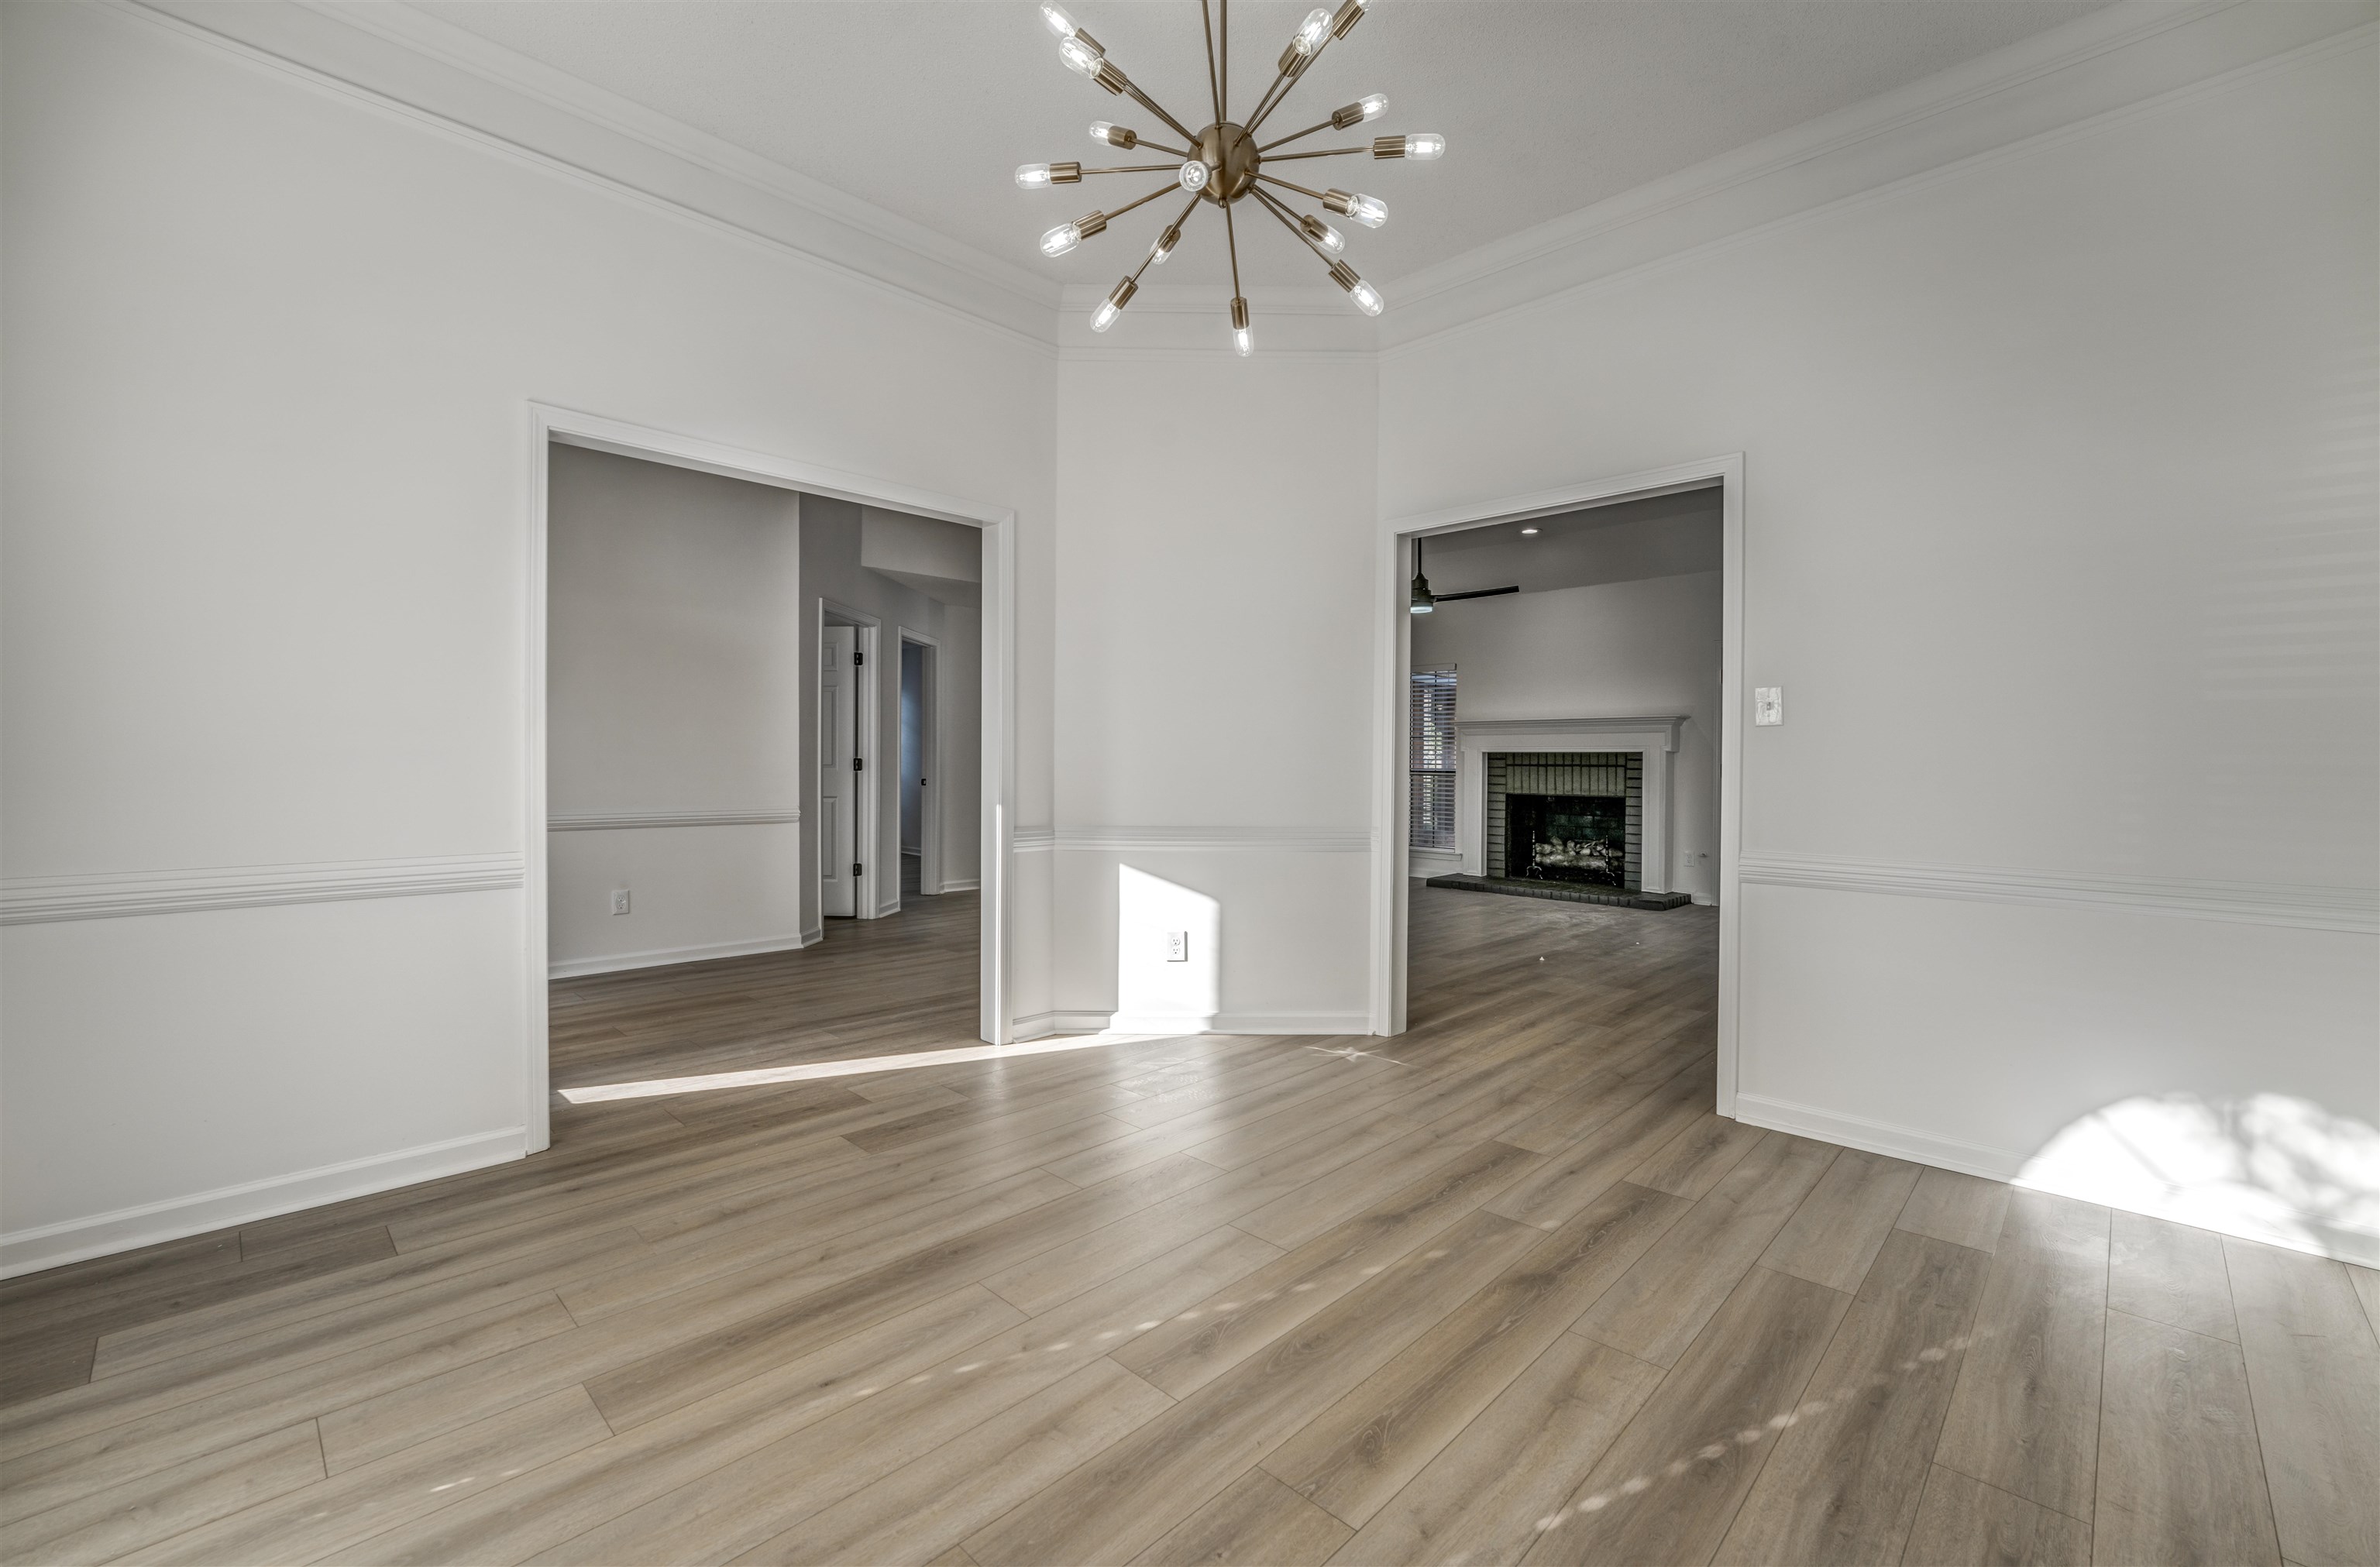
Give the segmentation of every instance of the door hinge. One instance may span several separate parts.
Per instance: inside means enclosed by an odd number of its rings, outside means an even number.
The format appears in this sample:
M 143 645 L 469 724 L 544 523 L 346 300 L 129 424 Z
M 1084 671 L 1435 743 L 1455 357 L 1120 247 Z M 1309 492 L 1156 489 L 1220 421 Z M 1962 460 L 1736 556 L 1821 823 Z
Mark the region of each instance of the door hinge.
M 863 771 L 864 761 L 862 758 L 856 755 L 852 759 L 852 766 L 854 772 Z
M 852 869 L 852 873 L 855 878 L 860 877 L 864 872 L 864 866 L 858 862 L 854 862 Z
M 864 650 L 855 649 L 852 662 L 854 667 L 859 667 L 864 665 Z

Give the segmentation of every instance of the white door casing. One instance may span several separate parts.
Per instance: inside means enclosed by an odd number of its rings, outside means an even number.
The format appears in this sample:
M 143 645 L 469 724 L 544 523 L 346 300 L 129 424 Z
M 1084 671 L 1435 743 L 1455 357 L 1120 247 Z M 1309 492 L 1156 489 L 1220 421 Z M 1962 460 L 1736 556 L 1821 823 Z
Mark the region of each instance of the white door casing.
M 857 914 L 857 881 L 853 872 L 856 845 L 856 822 L 859 780 L 852 768 L 856 750 L 857 677 L 852 658 L 856 647 L 856 627 L 827 624 L 820 627 L 820 909 L 828 917 L 851 917 Z

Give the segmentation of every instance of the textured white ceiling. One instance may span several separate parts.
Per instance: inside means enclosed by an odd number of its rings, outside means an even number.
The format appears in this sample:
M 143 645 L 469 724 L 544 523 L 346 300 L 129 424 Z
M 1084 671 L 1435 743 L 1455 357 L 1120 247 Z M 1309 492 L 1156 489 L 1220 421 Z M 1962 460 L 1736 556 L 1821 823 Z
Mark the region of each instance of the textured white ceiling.
M 1286 133 L 1372 90 L 1390 96 L 1390 113 L 1364 131 L 1439 130 L 1450 148 L 1438 164 L 1376 163 L 1366 156 L 1302 162 L 1334 176 L 1297 182 L 1372 191 L 1390 202 L 1391 222 L 1377 234 L 1341 225 L 1360 271 L 1390 280 L 2084 15 L 2104 0 L 1380 0 L 1348 39 L 1331 46 L 1266 129 Z M 1139 258 L 1171 201 L 1153 202 L 1061 261 L 1042 261 L 1034 245 L 1041 230 L 1095 206 L 1114 207 L 1161 184 L 1163 176 L 1119 176 L 1029 196 L 1013 186 L 1013 166 L 1029 161 L 1099 158 L 1085 129 L 1097 117 L 1160 131 L 1146 113 L 1067 72 L 1028 0 L 423 0 L 418 9 L 993 254 L 1068 282 L 1106 284 Z M 1181 0 L 1079 0 L 1069 8 L 1136 82 L 1194 129 L 1210 119 L 1198 8 Z M 1245 113 L 1307 5 L 1246 2 L 1232 7 L 1232 107 Z M 1320 272 L 1311 255 L 1243 203 L 1242 269 L 1250 285 L 1313 284 Z M 1220 278 L 1224 257 L 1218 214 L 1208 206 L 1162 278 L 1176 283 Z

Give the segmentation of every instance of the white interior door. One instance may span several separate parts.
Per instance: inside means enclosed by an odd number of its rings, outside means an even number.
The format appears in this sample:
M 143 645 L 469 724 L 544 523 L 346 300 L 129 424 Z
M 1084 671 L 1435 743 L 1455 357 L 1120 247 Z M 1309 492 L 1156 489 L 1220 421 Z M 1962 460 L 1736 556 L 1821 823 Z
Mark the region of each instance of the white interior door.
M 856 814 L 858 803 L 858 777 L 853 769 L 856 751 L 857 673 L 854 666 L 857 630 L 850 626 L 823 626 L 819 711 L 820 721 L 820 843 L 821 858 L 820 905 L 823 916 L 853 917 L 857 914 Z

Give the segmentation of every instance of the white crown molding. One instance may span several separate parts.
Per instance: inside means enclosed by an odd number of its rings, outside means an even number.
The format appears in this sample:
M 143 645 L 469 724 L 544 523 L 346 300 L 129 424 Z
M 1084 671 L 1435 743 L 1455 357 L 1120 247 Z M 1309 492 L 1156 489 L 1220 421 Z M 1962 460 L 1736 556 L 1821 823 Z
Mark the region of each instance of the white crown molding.
M 2257 5 L 2233 0 L 2182 6 L 2128 0 L 1966 64 L 1831 114 L 1384 285 L 1398 308 L 1381 321 L 1384 358 L 1441 334 L 1735 245 L 1779 226 L 1970 173 L 2215 92 L 2369 41 L 2376 24 L 2346 22 L 2350 7 Z
M 548 815 L 548 832 L 609 831 L 667 828 L 770 825 L 797 823 L 802 819 L 797 808 L 784 807 L 738 810 L 694 811 L 646 811 Z
M 2380 933 L 2380 889 L 2270 884 L 2110 876 L 2075 876 L 2045 871 L 1873 862 L 1818 856 L 1746 854 L 1738 862 L 1742 881 L 1802 888 L 1972 901 L 2090 907 L 2138 914 L 2362 933 Z
M 1482 720 L 1456 721 L 1457 735 L 1488 738 L 1501 736 L 1525 737 L 1547 735 L 1609 735 L 1631 736 L 1658 735 L 1666 738 L 1662 748 L 1672 753 L 1678 749 L 1680 735 L 1686 719 L 1682 716 L 1553 719 Z
M 500 68 L 507 51 L 398 6 L 316 6 L 298 0 L 231 6 L 178 0 L 94 0 L 99 6 L 527 166 L 709 228 L 879 293 L 1047 352 L 1054 348 L 1056 285 L 910 222 L 518 56 L 518 72 Z
M 0 882 L 0 926 L 341 901 L 516 889 L 524 884 L 525 856 L 514 854 L 442 856 L 15 878 Z
M 518 1159 L 526 1152 L 524 1127 L 514 1126 L 396 1151 L 0 1235 L 0 1277 L 9 1277 L 174 1239 L 253 1222 L 284 1214 Z

